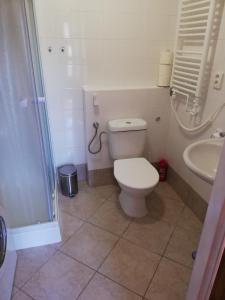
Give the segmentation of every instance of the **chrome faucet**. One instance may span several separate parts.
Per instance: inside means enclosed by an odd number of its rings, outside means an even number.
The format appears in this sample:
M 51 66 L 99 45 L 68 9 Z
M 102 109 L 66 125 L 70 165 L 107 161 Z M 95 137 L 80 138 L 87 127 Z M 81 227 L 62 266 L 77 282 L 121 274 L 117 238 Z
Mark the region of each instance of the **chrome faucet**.
M 220 137 L 223 138 L 225 137 L 225 131 L 221 132 L 220 133 Z
M 224 132 L 221 128 L 217 128 L 215 132 L 211 134 L 210 138 L 224 138 L 225 136 L 225 130 Z

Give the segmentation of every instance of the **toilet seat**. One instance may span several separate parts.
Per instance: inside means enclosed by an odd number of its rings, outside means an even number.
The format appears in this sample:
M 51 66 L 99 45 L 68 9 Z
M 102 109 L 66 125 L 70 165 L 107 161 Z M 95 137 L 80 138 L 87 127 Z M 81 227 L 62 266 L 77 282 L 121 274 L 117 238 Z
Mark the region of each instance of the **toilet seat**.
M 159 175 L 157 171 L 152 164 L 148 162 L 145 158 L 131 158 L 129 159 L 122 159 L 114 161 L 114 175 L 117 181 L 123 185 L 129 188 L 138 189 L 149 189 L 153 187 L 158 183 L 159 179 Z

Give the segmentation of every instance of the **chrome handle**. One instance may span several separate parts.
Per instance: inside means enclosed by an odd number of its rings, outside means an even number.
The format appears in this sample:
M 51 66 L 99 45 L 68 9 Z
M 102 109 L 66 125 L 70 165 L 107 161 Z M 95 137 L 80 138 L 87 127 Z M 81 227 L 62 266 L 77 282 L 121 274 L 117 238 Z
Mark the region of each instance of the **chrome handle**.
M 3 264 L 5 259 L 6 254 L 7 240 L 7 234 L 6 225 L 4 220 L 2 216 L 0 216 L 0 268 Z

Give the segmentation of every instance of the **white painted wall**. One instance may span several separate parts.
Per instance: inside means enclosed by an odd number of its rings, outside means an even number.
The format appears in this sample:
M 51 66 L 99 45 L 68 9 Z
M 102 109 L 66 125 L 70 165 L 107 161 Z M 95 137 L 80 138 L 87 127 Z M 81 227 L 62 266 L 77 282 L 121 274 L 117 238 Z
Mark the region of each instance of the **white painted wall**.
M 37 24 L 39 35 L 48 103 L 51 130 L 53 139 L 53 147 L 55 159 L 57 165 L 68 162 L 79 164 L 85 163 L 84 128 L 82 92 L 82 85 L 105 87 L 148 87 L 156 85 L 160 50 L 173 48 L 174 34 L 178 0 L 39 0 L 34 0 L 37 18 Z M 52 46 L 52 53 L 48 52 L 48 46 Z M 61 53 L 61 47 L 65 47 L 65 52 Z M 127 108 L 124 107 L 124 114 Z
M 186 146 L 195 141 L 205 138 L 209 138 L 216 128 L 221 128 L 225 130 L 225 110 L 224 108 L 215 122 L 206 130 L 200 134 L 196 136 L 188 135 L 183 132 L 178 126 L 173 114 L 171 114 L 170 123 L 170 127 L 168 136 L 167 149 L 167 154 L 169 161 L 172 166 L 208 203 L 208 201 L 211 191 L 211 186 L 200 179 L 188 170 L 184 163 L 182 158 L 182 154 Z M 212 71 L 208 94 L 204 111 L 204 119 L 212 113 L 221 104 L 225 101 L 225 81 L 223 82 L 223 86 L 221 90 L 217 90 L 213 89 L 213 82 L 216 71 L 221 71 L 225 72 L 225 12 L 224 10 L 222 22 L 218 39 L 217 44 L 215 57 Z M 181 104 L 180 111 L 185 117 L 184 110 L 184 106 Z M 186 125 L 190 125 L 188 121 Z
M 143 118 L 147 121 L 148 127 L 147 135 L 146 154 L 147 158 L 154 163 L 165 156 L 166 150 L 165 148 L 166 144 L 170 113 L 169 106 L 169 92 L 167 88 L 154 88 L 142 89 L 134 89 L 112 90 L 108 89 L 102 90 L 91 90 L 87 89 L 85 92 L 85 102 L 86 146 L 92 138 L 94 131 L 92 124 L 96 121 L 100 123 L 101 127 L 98 131 L 107 131 L 107 122 L 110 120 L 120 118 Z M 96 155 L 89 154 L 86 149 L 87 157 L 87 162 L 88 170 L 102 169 L 112 167 L 113 165 L 109 152 L 107 135 L 103 135 L 103 147 L 101 152 Z M 99 107 L 93 107 L 93 95 L 95 95 L 99 105 Z M 93 145 L 93 150 L 97 149 L 98 145 L 97 143 Z M 156 121 L 156 117 L 160 117 L 160 122 Z

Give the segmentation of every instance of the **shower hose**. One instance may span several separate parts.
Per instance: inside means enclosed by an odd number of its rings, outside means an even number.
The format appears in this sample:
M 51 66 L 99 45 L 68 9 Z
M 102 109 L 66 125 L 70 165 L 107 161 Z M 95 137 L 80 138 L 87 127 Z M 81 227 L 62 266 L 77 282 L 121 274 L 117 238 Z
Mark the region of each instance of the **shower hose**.
M 177 112 L 175 108 L 174 107 L 173 98 L 171 95 L 170 100 L 170 102 L 172 110 L 179 125 L 183 130 L 190 133 L 194 133 L 200 131 L 200 130 L 205 128 L 211 124 L 217 117 L 221 111 L 225 106 L 225 102 L 220 105 L 211 116 L 210 116 L 203 122 L 198 126 L 191 128 L 186 127 L 183 123 L 179 117 Z
M 104 134 L 108 134 L 104 131 L 100 132 L 99 136 L 98 137 L 99 141 L 99 145 L 98 149 L 94 151 L 92 150 L 91 149 L 92 144 L 96 138 L 98 134 L 99 124 L 98 122 L 94 122 L 93 125 L 93 126 L 95 130 L 94 136 L 93 137 L 89 143 L 88 148 L 89 153 L 93 154 L 93 155 L 101 152 L 102 148 L 102 135 Z

